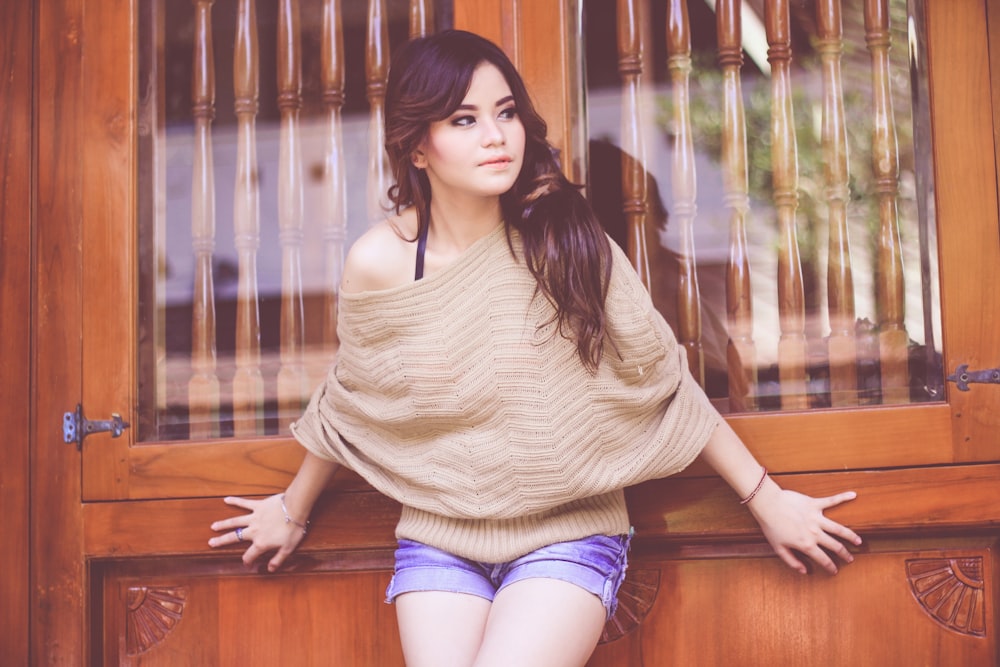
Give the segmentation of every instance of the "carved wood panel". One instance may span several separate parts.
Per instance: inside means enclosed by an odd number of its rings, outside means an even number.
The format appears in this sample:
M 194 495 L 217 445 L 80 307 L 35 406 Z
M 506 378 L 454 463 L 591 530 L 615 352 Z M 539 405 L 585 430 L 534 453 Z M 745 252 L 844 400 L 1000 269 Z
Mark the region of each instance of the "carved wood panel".
M 938 667 L 986 667 L 993 665 L 997 650 L 993 586 L 998 540 L 994 538 L 873 539 L 854 562 L 834 577 L 816 571 L 806 577 L 790 571 L 758 540 L 699 545 L 647 540 L 636 536 L 619 607 L 587 667 L 686 665 L 901 665 L 932 664 Z M 289 570 L 275 575 L 257 574 L 230 558 L 143 559 L 101 562 L 93 569 L 103 596 L 101 657 L 94 664 L 185 667 L 208 665 L 349 665 L 353 667 L 402 667 L 394 608 L 382 601 L 391 573 L 391 549 L 308 552 L 293 557 Z
M 640 626 L 617 641 L 600 645 L 588 667 L 683 665 L 934 665 L 940 667 L 988 667 L 996 664 L 997 639 L 990 629 L 994 613 L 989 593 L 996 542 L 961 548 L 933 549 L 922 543 L 876 542 L 835 577 L 815 572 L 805 577 L 794 573 L 766 554 L 766 547 L 756 552 L 749 545 L 708 548 L 699 554 L 684 555 L 684 547 L 657 549 L 633 559 L 633 568 L 659 573 L 659 591 Z
M 208 574 L 203 562 L 161 564 L 162 569 L 175 572 L 169 576 L 152 574 L 118 576 L 116 569 L 133 570 L 127 562 L 108 567 L 106 573 L 101 655 L 96 664 L 153 667 L 203 667 L 207 665 L 346 665 L 386 667 L 403 664 L 393 608 L 382 601 L 391 570 L 287 573 L 271 576 L 235 573 L 231 562 L 221 563 L 215 558 L 217 574 Z

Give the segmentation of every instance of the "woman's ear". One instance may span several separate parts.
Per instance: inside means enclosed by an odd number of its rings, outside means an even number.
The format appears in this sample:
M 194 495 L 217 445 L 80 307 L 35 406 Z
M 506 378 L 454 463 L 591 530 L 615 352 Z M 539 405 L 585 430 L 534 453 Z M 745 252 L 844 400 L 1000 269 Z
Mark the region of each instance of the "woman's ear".
M 426 168 L 427 164 L 426 156 L 423 150 L 418 148 L 411 155 L 411 160 L 413 165 L 418 169 L 422 169 Z

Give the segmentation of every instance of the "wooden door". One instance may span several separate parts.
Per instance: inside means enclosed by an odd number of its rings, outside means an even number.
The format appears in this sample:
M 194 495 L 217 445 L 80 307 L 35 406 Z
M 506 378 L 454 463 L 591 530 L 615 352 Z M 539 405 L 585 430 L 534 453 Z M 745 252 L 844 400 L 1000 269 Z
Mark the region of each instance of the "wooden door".
M 143 319 L 156 292 L 143 277 L 167 270 L 148 244 L 162 201 L 142 193 L 164 191 L 154 135 L 168 109 L 154 105 L 158 83 L 140 67 L 143 48 L 158 56 L 163 33 L 143 32 L 162 17 L 147 13 L 163 3 L 63 0 L 38 6 L 38 61 L 35 350 L 32 492 L 32 558 L 36 579 L 31 615 L 33 653 L 55 664 L 401 664 L 392 609 L 380 602 L 390 569 L 397 507 L 347 474 L 338 477 L 315 511 L 310 536 L 287 571 L 273 577 L 241 566 L 235 553 L 209 552 L 210 522 L 225 514 L 221 496 L 271 493 L 284 488 L 302 453 L 284 433 L 276 369 L 265 384 L 264 416 L 240 427 L 236 371 L 215 370 L 219 397 L 208 413 L 231 417 L 214 431 L 168 439 L 149 417 L 173 387 L 159 388 L 157 338 L 168 321 Z M 995 583 L 1000 448 L 992 434 L 1000 388 L 986 383 L 923 404 L 735 414 L 729 420 L 784 485 L 817 495 L 855 487 L 861 497 L 835 514 L 867 539 L 857 561 L 835 578 L 794 576 L 775 560 L 730 492 L 698 466 L 683 477 L 633 488 L 629 498 L 638 532 L 622 609 L 591 664 L 895 664 L 990 665 L 997 659 Z M 927 0 L 927 17 L 945 368 L 991 368 L 1000 364 L 1000 345 L 992 331 L 997 296 L 986 279 L 1000 263 L 994 153 L 980 148 L 993 138 L 986 2 Z M 512 54 L 529 81 L 569 171 L 585 179 L 587 133 L 582 133 L 579 4 L 567 1 L 478 0 L 454 2 L 453 23 L 492 37 Z M 265 11 L 263 3 L 192 2 L 184 28 L 191 37 L 191 136 L 201 136 L 225 95 L 209 93 L 208 54 L 232 48 L 232 84 L 225 96 L 237 127 L 249 128 L 250 89 L 235 85 L 259 70 L 242 46 L 240 9 Z M 81 404 L 88 419 L 101 420 L 119 412 L 130 425 L 118 439 L 99 433 L 84 438 L 81 449 L 63 441 L 63 414 Z M 302 54 L 280 35 L 294 33 L 291 7 L 319 22 L 324 2 L 268 4 L 277 28 L 266 41 L 286 66 Z M 371 30 L 364 93 L 376 119 L 386 36 Z M 300 323 L 275 343 L 276 366 L 312 339 L 324 354 L 322 326 Z M 276 124 L 288 127 L 297 103 L 295 77 L 273 81 Z M 295 223 L 276 213 L 270 227 L 279 256 L 304 252 Z M 353 12 L 375 26 L 399 3 L 326 3 L 337 12 Z M 211 242 L 213 225 L 192 205 L 192 259 Z M 284 176 L 264 171 L 259 186 L 290 187 L 325 170 Z M 308 295 L 283 286 L 274 317 L 287 317 Z M 264 227 L 234 213 L 233 238 L 259 237 Z M 232 333 L 250 359 L 261 359 L 254 332 Z M 336 107 L 338 76 L 329 75 L 317 99 Z M 208 17 L 229 25 L 231 40 L 209 40 Z M 249 287 L 236 286 L 233 313 L 257 301 Z M 207 358 L 193 331 L 189 359 Z M 207 200 L 206 182 L 193 177 L 192 192 Z M 380 165 L 357 166 L 377 183 Z M 197 396 L 215 396 L 195 381 Z
M 828 360 L 827 406 L 814 410 L 815 397 L 784 402 L 776 413 L 723 393 L 719 400 L 731 423 L 783 485 L 816 495 L 856 488 L 860 499 L 831 513 L 860 530 L 867 542 L 856 562 L 834 578 L 791 576 L 754 537 L 754 525 L 725 486 L 695 466 L 681 476 L 632 489 L 629 499 L 638 536 L 623 603 L 635 611 L 621 638 L 600 647 L 592 664 L 893 664 L 994 665 L 998 659 L 992 578 L 997 560 L 998 443 L 993 433 L 998 393 L 994 384 L 959 386 L 960 368 L 992 368 L 998 353 L 990 286 L 998 261 L 995 153 L 974 148 L 994 131 L 988 69 L 990 42 L 987 2 L 909 3 L 917 19 L 901 32 L 926 30 L 926 50 L 916 50 L 929 72 L 929 106 L 934 187 L 944 344 L 941 394 L 919 403 L 890 388 L 894 352 L 882 346 L 882 405 L 864 407 L 856 385 L 852 408 L 837 395 L 834 364 Z M 657 300 L 677 299 L 675 329 L 689 348 L 691 367 L 704 370 L 700 340 L 684 327 L 698 312 L 697 273 L 682 260 L 695 255 L 695 209 L 712 208 L 697 193 L 694 154 L 723 148 L 720 162 L 729 170 L 741 168 L 736 125 L 720 120 L 730 135 L 719 147 L 693 146 L 692 38 L 695 14 L 708 14 L 712 60 L 694 62 L 693 69 L 718 66 L 727 86 L 738 82 L 745 46 L 735 18 L 740 3 L 622 2 L 567 2 L 547 11 L 524 3 L 506 3 L 520 20 L 507 43 L 530 73 L 546 114 L 562 118 L 561 146 L 578 153 L 582 142 L 569 121 L 585 92 L 567 72 L 579 64 L 564 43 L 581 33 L 598 44 L 575 52 L 604 54 L 619 74 L 622 156 L 605 153 L 590 160 L 590 189 L 601 186 L 597 160 L 622 160 L 619 207 L 627 225 L 623 242 Z M 802 70 L 793 68 L 792 33 L 811 25 L 824 73 L 848 58 L 850 28 L 872 70 L 868 80 L 821 84 L 827 99 L 855 85 L 890 88 L 881 69 L 890 48 L 906 50 L 897 25 L 895 43 L 890 42 L 889 2 L 751 2 L 746 9 L 761 19 L 758 57 L 769 60 L 771 85 L 783 89 L 770 95 L 771 125 L 753 126 L 740 117 L 750 143 L 769 139 L 787 171 L 775 170 L 771 186 L 777 216 L 807 187 L 798 185 L 792 114 L 804 111 L 785 87 Z M 687 293 L 663 295 L 664 271 L 658 271 L 651 185 L 647 175 L 626 173 L 658 151 L 679 237 L 682 277 L 666 280 L 690 286 Z M 741 206 L 740 174 L 728 171 L 714 193 L 739 212 L 741 229 L 728 248 L 735 304 L 752 299 L 741 275 L 749 217 Z M 653 68 L 669 72 L 668 101 L 655 109 L 671 130 L 665 139 L 643 136 L 642 85 L 649 85 Z M 871 138 L 881 206 L 894 187 L 885 127 Z M 847 190 L 846 175 L 833 174 L 840 148 L 824 144 L 820 170 L 800 172 L 831 191 Z M 785 348 L 785 318 L 774 372 L 780 384 L 794 386 L 804 364 Z M 563 25 L 562 59 L 523 48 L 543 40 L 541 26 Z M 793 221 L 775 250 L 786 264 L 798 249 Z M 871 114 L 888 119 L 890 99 L 872 92 Z M 816 140 L 826 142 L 828 112 L 815 108 Z M 718 117 L 735 113 L 721 94 L 713 107 L 696 109 Z M 820 333 L 831 357 L 841 344 L 835 326 Z M 729 312 L 730 353 L 744 322 Z M 777 282 L 794 283 L 799 266 L 777 271 Z M 747 372 L 729 361 L 729 379 Z M 497 21 L 476 15 L 484 32 Z M 901 337 L 890 333 L 880 343 L 892 347 Z M 750 382 L 763 382 L 764 369 L 754 369 Z M 783 309 L 802 296 L 781 297 Z M 593 115 L 598 100 L 587 97 Z M 880 320 L 883 331 L 897 327 Z
M 385 192 L 385 164 L 366 158 L 365 142 L 382 143 L 377 132 L 390 46 L 435 27 L 433 2 L 275 2 L 70 2 L 49 3 L 38 9 L 39 68 L 38 147 L 39 155 L 37 288 L 35 342 L 39 351 L 34 405 L 59 417 L 34 421 L 33 560 L 38 582 L 32 600 L 33 653 L 46 663 L 71 665 L 401 664 L 393 609 L 381 602 L 391 569 L 397 507 L 346 474 L 313 522 L 308 548 L 277 578 L 241 564 L 237 550 L 212 554 L 210 522 L 229 514 L 222 496 L 272 493 L 285 485 L 303 453 L 287 434 L 287 415 L 300 411 L 336 347 L 329 341 L 333 290 L 347 230 L 344 212 L 361 210 L 356 225 L 367 225 L 365 194 L 345 193 L 345 186 L 369 180 Z M 122 417 L 121 434 L 95 432 L 73 441 L 88 428 L 72 416 L 97 421 Z M 186 274 L 187 309 L 170 307 L 169 281 Z M 310 200 L 315 182 L 334 183 L 351 208 L 323 196 Z M 186 328 L 186 351 L 178 358 L 168 337 Z M 318 247 L 322 268 L 311 274 L 302 258 Z M 182 203 L 171 201 L 166 190 L 180 181 Z M 305 229 L 307 215 L 325 220 L 320 229 Z M 278 293 L 267 293 L 266 279 L 279 284 Z M 165 242 L 187 237 L 180 251 Z M 188 171 L 177 177 L 176 155 Z
M 0 2 L 0 69 L 8 73 L 0 84 L 0 99 L 5 100 L 0 112 L 0 143 L 3 147 L 3 158 L 0 162 L 0 286 L 0 337 L 4 342 L 0 349 L 0 422 L 13 436 L 0 450 L 0 469 L 4 472 L 0 486 L 0 504 L 7 516 L 0 526 L 0 540 L 9 547 L 9 563 L 0 576 L 0 616 L 6 620 L 0 632 L 0 653 L 12 664 L 26 664 L 28 660 L 28 624 L 25 611 L 30 599 L 29 560 L 29 456 L 28 437 L 30 408 L 27 389 L 30 385 L 30 302 L 31 204 L 34 167 L 32 155 L 32 32 L 33 8 L 28 3 Z

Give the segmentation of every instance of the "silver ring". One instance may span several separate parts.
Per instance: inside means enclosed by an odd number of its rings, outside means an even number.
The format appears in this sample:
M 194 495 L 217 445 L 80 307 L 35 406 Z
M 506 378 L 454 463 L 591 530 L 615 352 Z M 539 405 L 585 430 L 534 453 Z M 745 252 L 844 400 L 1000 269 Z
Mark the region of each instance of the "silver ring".
M 235 531 L 235 534 L 238 541 L 243 541 L 243 534 L 242 536 L 243 528 L 241 527 L 237 527 Z

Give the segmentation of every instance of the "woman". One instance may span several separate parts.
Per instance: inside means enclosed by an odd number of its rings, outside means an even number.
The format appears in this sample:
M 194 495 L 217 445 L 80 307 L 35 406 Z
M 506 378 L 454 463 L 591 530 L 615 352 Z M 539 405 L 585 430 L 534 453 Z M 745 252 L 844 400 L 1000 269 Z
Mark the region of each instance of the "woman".
M 395 214 L 366 232 L 351 248 L 342 274 L 338 361 L 292 431 L 308 452 L 287 492 L 263 500 L 225 499 L 250 513 L 213 523 L 212 547 L 250 541 L 242 560 L 249 564 L 273 550 L 268 569 L 277 570 L 305 535 L 311 507 L 338 466 L 345 464 L 404 507 L 397 529 L 396 567 L 386 598 L 395 603 L 404 654 L 409 665 L 584 665 L 595 647 L 625 572 L 630 531 L 622 487 L 678 472 L 699 456 L 721 475 L 752 512 L 777 554 L 794 570 L 807 571 L 795 551 L 836 573 L 831 554 L 849 563 L 853 558 L 841 540 L 859 545 L 857 534 L 824 516 L 823 510 L 854 498 L 851 492 L 818 500 L 779 488 L 712 407 L 686 368 L 683 353 L 621 251 L 610 243 L 578 189 L 564 178 L 546 140 L 546 126 L 531 105 L 522 80 L 500 48 L 470 33 L 451 31 L 410 42 L 397 54 L 389 76 L 386 104 L 386 146 L 397 183 L 390 192 Z

